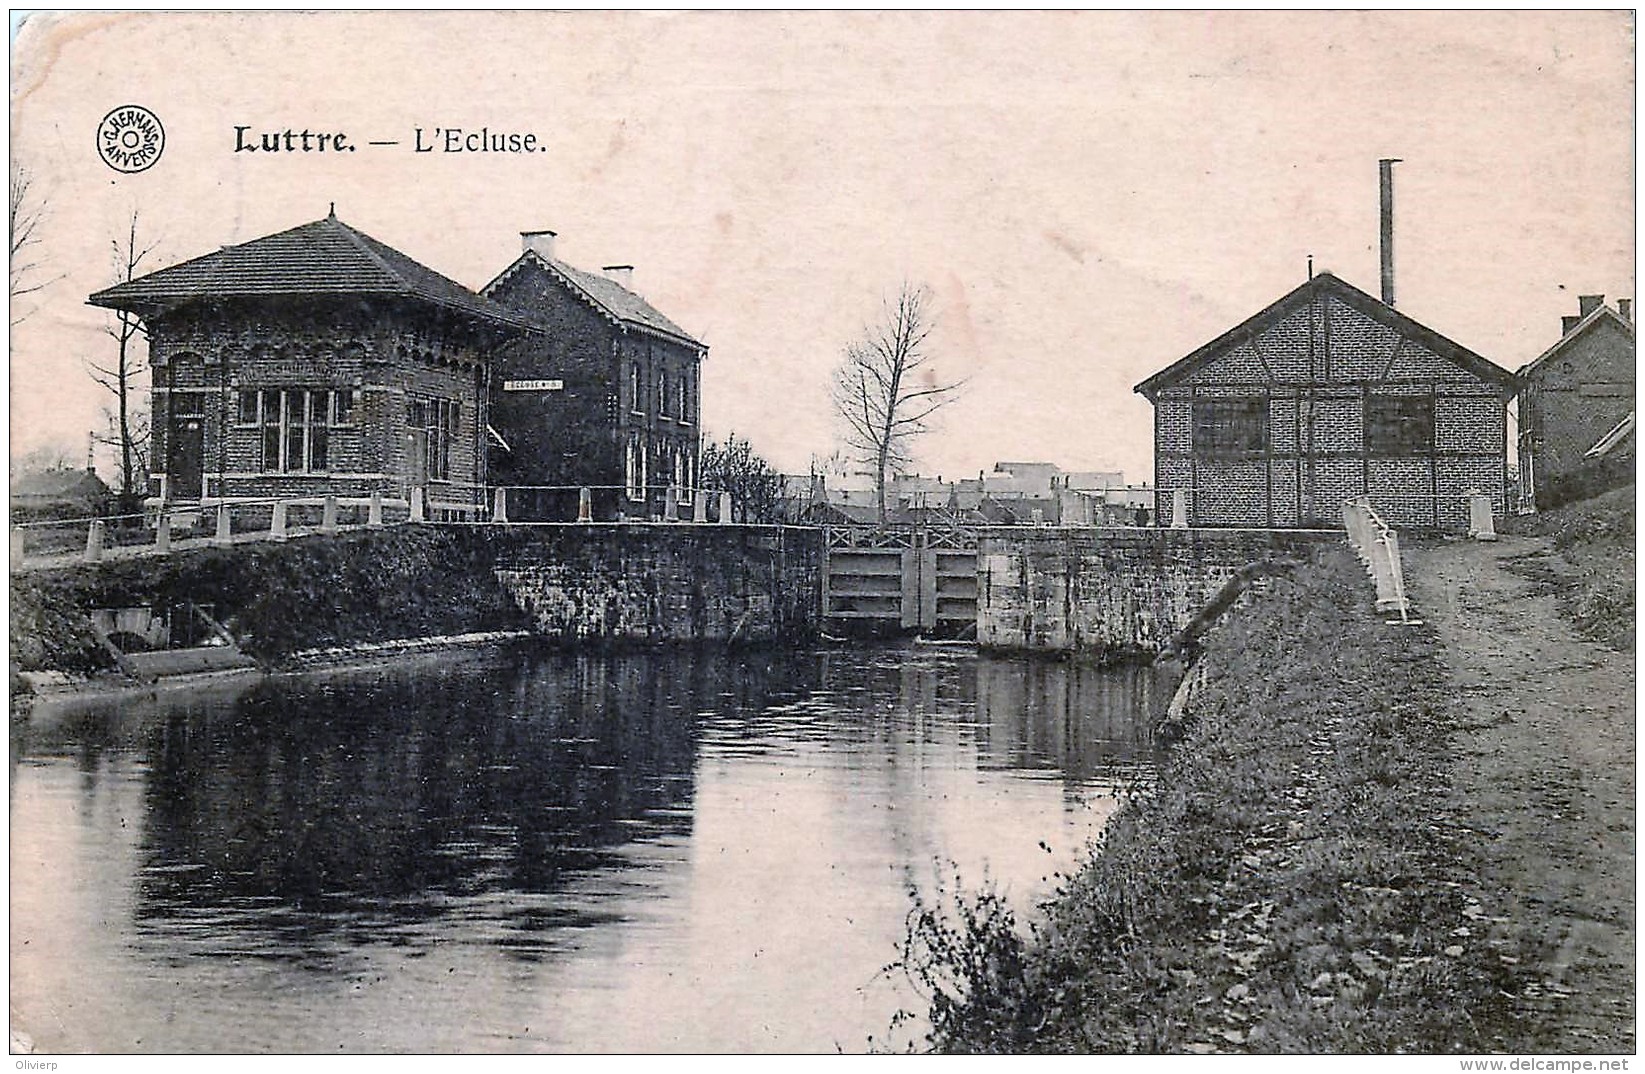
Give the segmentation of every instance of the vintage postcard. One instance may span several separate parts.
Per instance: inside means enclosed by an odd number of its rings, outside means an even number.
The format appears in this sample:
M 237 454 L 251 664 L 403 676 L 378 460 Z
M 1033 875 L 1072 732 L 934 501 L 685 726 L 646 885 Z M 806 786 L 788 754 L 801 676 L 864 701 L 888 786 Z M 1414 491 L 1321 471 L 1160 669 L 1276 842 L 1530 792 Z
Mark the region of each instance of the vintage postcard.
M 1635 14 L 1620 10 L 1515 12 L 661 12 L 14 12 L 11 19 L 9 1018 L 12 1052 L 52 1055 L 1026 1052 L 1623 1055 L 1635 1051 L 1634 513 Z

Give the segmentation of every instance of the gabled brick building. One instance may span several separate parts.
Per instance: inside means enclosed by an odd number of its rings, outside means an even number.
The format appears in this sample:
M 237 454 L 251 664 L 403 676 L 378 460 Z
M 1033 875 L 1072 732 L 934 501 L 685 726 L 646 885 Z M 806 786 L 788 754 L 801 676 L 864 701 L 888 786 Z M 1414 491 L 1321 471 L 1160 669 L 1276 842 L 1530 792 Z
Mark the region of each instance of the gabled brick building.
M 1563 319 L 1561 338 L 1541 356 L 1520 369 L 1519 460 L 1523 507 L 1546 508 L 1580 493 L 1582 483 L 1573 484 L 1570 490 L 1561 489 L 1586 468 L 1585 455 L 1633 412 L 1635 405 L 1635 346 L 1631 301 L 1623 299 L 1615 310 L 1605 305 L 1603 295 L 1579 295 L 1579 313 Z
M 152 495 L 175 503 L 241 498 L 323 496 L 405 498 L 420 489 L 435 510 L 483 506 L 490 356 L 526 328 L 518 317 L 332 216 L 172 266 L 91 295 L 91 304 L 136 313 L 147 330 L 153 386 Z
M 700 366 L 708 349 L 632 289 L 631 266 L 609 266 L 599 276 L 576 268 L 556 258 L 553 231 L 522 233 L 523 253 L 482 292 L 538 328 L 538 334 L 499 355 L 492 388 L 492 414 L 500 441 L 493 453 L 493 483 L 518 486 L 592 486 L 596 518 L 657 516 L 663 510 L 669 486 L 676 486 L 681 507 L 690 505 L 697 479 L 700 447 Z M 534 497 L 527 489 L 511 497 L 511 512 L 566 518 L 576 494 L 546 490 Z
M 1348 498 L 1368 493 L 1381 515 L 1397 526 L 1457 531 L 1468 528 L 1468 492 L 1486 492 L 1499 516 L 1506 508 L 1506 405 L 1517 389 L 1514 375 L 1328 273 L 1318 275 L 1255 315 L 1135 387 L 1155 406 L 1155 469 L 1160 523 L 1171 519 L 1174 490 L 1186 490 L 1190 526 L 1286 527 L 1341 526 L 1341 505 Z

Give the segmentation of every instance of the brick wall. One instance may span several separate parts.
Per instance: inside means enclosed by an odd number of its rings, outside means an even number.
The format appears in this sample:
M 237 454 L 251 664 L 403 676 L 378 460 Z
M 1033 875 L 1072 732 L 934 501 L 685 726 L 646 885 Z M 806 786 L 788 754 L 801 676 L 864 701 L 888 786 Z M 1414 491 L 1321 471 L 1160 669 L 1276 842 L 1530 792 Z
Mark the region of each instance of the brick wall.
M 1532 370 L 1522 404 L 1522 450 L 1534 454 L 1535 482 L 1544 490 L 1579 468 L 1585 452 L 1635 407 L 1635 342 L 1623 326 L 1605 316 Z
M 414 482 L 408 413 L 412 399 L 455 401 L 459 419 L 449 441 L 449 481 L 462 485 L 485 482 L 482 444 L 488 403 L 484 387 L 486 348 L 464 330 L 416 312 L 293 304 L 281 308 L 225 307 L 206 314 L 156 319 L 150 326 L 154 393 L 153 472 L 175 471 L 171 416 L 192 406 L 203 423 L 203 467 L 209 496 L 360 495 L 373 490 L 400 497 Z M 261 427 L 239 422 L 239 392 L 280 388 L 348 389 L 356 393 L 353 420 L 328 427 L 324 470 L 276 472 L 265 464 Z M 198 497 L 200 489 L 172 488 L 174 498 Z
M 1466 494 L 1476 489 L 1491 494 L 1497 514 L 1506 512 L 1506 389 L 1485 381 L 1333 295 L 1281 318 L 1248 338 L 1235 342 L 1156 394 L 1156 477 L 1162 522 L 1168 520 L 1173 490 L 1189 489 L 1189 522 L 1195 526 L 1338 526 L 1342 500 L 1369 493 L 1380 512 L 1400 526 L 1460 530 L 1468 525 Z M 1193 415 L 1195 402 L 1234 397 L 1265 400 L 1268 430 L 1262 450 L 1220 457 L 1195 448 Z M 1407 455 L 1372 454 L 1367 448 L 1365 422 L 1368 395 L 1426 396 L 1433 400 L 1434 432 L 1432 448 Z
M 544 326 L 544 333 L 511 350 L 500 363 L 493 384 L 496 426 L 511 450 L 495 454 L 499 484 L 626 486 L 627 447 L 632 437 L 646 458 L 646 484 L 660 487 L 674 478 L 670 461 L 677 452 L 686 455 L 688 475 L 695 473 L 700 413 L 700 361 L 694 348 L 613 321 L 538 265 L 528 260 L 487 289 L 487 296 L 530 315 Z M 562 379 L 565 388 L 551 392 L 508 392 L 506 380 Z M 679 415 L 677 386 L 683 376 L 689 381 L 687 415 Z M 667 402 L 660 398 L 660 379 L 665 372 L 670 391 Z M 624 503 L 626 514 L 646 514 L 648 508 Z M 650 507 L 660 509 L 661 493 Z

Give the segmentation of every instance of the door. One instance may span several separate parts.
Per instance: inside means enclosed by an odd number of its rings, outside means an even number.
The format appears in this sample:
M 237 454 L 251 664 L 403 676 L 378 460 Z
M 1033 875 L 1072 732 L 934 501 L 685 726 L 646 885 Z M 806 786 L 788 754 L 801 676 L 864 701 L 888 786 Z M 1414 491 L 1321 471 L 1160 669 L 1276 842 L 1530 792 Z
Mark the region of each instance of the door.
M 203 498 L 204 455 L 204 420 L 202 416 L 179 415 L 173 417 L 170 426 L 170 463 L 168 467 L 169 485 L 173 499 L 194 500 Z

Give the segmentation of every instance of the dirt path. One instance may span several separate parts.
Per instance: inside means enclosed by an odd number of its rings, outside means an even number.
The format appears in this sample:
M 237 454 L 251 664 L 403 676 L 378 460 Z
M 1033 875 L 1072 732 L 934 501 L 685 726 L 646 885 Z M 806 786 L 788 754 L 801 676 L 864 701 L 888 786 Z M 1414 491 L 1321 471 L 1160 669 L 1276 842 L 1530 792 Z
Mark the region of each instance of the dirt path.
M 1513 976 L 1531 1035 L 1524 1046 L 1547 1051 L 1618 1053 L 1635 1049 L 1635 656 L 1582 639 L 1557 613 L 1555 596 L 1504 566 L 1513 557 L 1548 555 L 1545 539 L 1518 536 L 1494 544 L 1456 543 L 1410 551 L 1407 572 L 1416 609 L 1435 626 L 1458 691 L 1454 807 L 1460 823 L 1480 833 L 1482 902 L 1498 920 L 1492 941 Z

